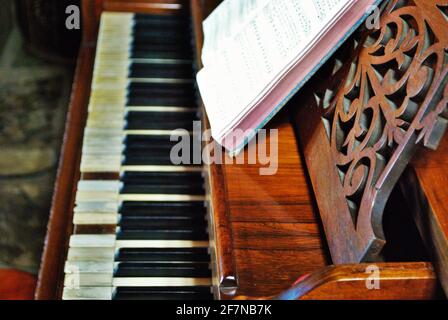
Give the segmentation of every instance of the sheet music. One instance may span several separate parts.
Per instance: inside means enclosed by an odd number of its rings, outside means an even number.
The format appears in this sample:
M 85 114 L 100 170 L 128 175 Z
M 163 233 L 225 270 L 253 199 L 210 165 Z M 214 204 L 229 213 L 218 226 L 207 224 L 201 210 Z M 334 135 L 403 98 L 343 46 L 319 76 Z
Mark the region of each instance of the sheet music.
M 204 23 L 204 30 L 205 38 L 203 56 L 204 69 L 200 71 L 197 78 L 199 86 L 211 124 L 213 133 L 216 137 L 222 135 L 234 125 L 256 102 L 259 97 L 266 93 L 270 86 L 293 62 L 298 60 L 325 29 L 353 0 L 226 0 L 218 8 Z

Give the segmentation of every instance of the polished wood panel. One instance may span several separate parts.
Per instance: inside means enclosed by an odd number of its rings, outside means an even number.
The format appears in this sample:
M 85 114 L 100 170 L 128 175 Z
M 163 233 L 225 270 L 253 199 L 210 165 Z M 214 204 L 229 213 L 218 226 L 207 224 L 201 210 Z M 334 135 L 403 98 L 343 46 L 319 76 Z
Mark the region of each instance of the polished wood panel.
M 219 164 L 214 163 L 209 165 L 204 165 L 204 173 L 206 189 L 208 201 L 208 215 L 210 244 L 210 250 L 212 261 L 212 267 L 213 285 L 215 297 L 219 298 L 223 295 L 233 296 L 238 285 L 238 282 L 233 244 L 233 236 L 231 226 L 229 211 L 229 205 L 227 201 L 227 190 L 225 180 L 225 172 L 223 166 Z M 202 22 L 220 2 L 220 0 L 191 0 L 190 4 L 192 17 L 195 42 L 195 46 L 196 60 L 198 68 L 202 67 L 201 57 L 203 41 Z M 209 129 L 210 127 L 203 104 L 201 103 L 200 108 L 203 114 L 202 121 L 204 129 Z M 209 142 L 213 144 L 216 142 Z
M 278 129 L 278 158 L 277 162 L 278 170 L 275 175 L 267 176 L 260 175 L 260 169 L 265 167 L 259 163 L 252 165 L 224 165 L 225 180 L 233 238 L 239 287 L 236 295 L 273 294 L 285 289 L 298 278 L 330 263 L 327 257 L 325 238 L 320 229 L 319 217 L 313 209 L 313 196 L 308 187 L 305 167 L 301 161 L 293 130 L 286 113 L 282 112 L 266 129 Z M 266 143 L 270 146 L 269 135 L 267 141 L 259 141 L 260 144 Z M 265 276 L 268 274 L 276 275 L 271 278 Z M 248 150 L 244 150 L 245 156 L 247 158 Z
M 224 213 L 214 209 L 215 216 L 226 215 L 230 221 L 231 242 L 227 244 L 232 250 L 238 287 L 231 295 L 225 285 L 221 286 L 219 298 L 228 298 L 234 295 L 255 295 L 260 294 L 273 295 L 289 287 L 291 283 L 304 274 L 314 271 L 329 263 L 318 216 L 313 209 L 313 199 L 308 187 L 306 174 L 300 158 L 293 130 L 285 111 L 270 123 L 267 129 L 278 129 L 279 159 L 270 165 L 278 165 L 277 175 L 267 176 L 260 175 L 261 164 L 222 164 L 223 177 L 221 189 L 226 189 L 227 211 Z M 271 136 L 267 135 L 267 142 L 262 141 L 258 143 L 266 143 L 269 149 Z M 265 277 L 268 273 L 276 277 Z M 248 157 L 247 149 L 243 156 Z M 233 160 L 226 156 L 225 161 Z
M 448 165 L 448 138 L 445 137 L 442 141 L 437 152 L 425 152 L 421 149 L 415 157 L 410 167 L 402 179 L 401 184 L 402 188 L 407 196 L 408 201 L 413 204 L 415 209 L 414 214 L 417 224 L 426 244 L 430 251 L 442 284 L 447 295 L 448 293 L 448 189 L 447 191 L 448 179 L 447 171 Z
M 79 179 L 79 168 L 82 146 L 83 129 L 85 125 L 95 50 L 91 46 L 83 45 L 80 50 L 72 91 L 72 95 L 68 111 L 66 126 L 62 149 L 49 220 L 47 228 L 47 233 L 38 280 L 35 299 L 42 300 L 57 299 L 61 295 L 63 283 L 65 256 L 66 249 L 68 245 L 69 237 L 73 229 L 72 220 L 76 185 Z
M 371 273 L 365 271 L 373 266 L 366 264 L 331 266 L 324 268 L 317 272 L 303 277 L 290 289 L 277 296 L 265 297 L 261 299 L 274 299 L 289 300 L 293 299 L 308 300 L 415 300 L 437 299 L 441 297 L 439 284 L 435 281 L 436 276 L 432 264 L 426 263 L 384 263 L 375 265 L 378 269 L 381 278 L 380 282 L 375 283 Z M 238 299 L 244 300 L 249 297 L 238 297 Z
M 437 299 L 441 297 L 440 290 L 432 264 L 426 263 L 388 263 L 386 264 L 378 264 L 381 276 L 381 280 L 379 284 L 379 289 L 368 289 L 365 282 L 370 282 L 369 278 L 371 274 L 365 272 L 369 268 L 369 264 L 364 264 L 337 266 L 331 266 L 311 276 L 303 281 L 296 289 L 305 289 L 300 298 L 304 300 L 314 299 L 333 300 L 418 300 Z M 277 298 L 286 298 L 284 295 Z M 304 288 L 308 286 L 308 290 Z

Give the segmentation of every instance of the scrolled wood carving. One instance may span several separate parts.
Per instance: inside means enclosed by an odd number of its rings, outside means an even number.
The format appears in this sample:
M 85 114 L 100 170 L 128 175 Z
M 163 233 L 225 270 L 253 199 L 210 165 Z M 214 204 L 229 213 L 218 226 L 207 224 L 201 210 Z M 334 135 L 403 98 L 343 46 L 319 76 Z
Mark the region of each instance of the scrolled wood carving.
M 394 186 L 419 144 L 435 149 L 442 138 L 448 124 L 447 106 L 448 102 L 448 1 L 416 0 L 394 0 L 389 2 L 381 17 L 381 29 L 364 33 L 363 40 L 357 39 L 353 59 L 333 75 L 340 80 L 344 73 L 343 81 L 335 81 L 315 95 L 315 103 L 319 108 L 330 149 L 327 153 L 331 158 L 340 183 L 334 190 L 339 190 L 345 207 L 332 213 L 321 213 L 333 258 L 336 263 L 358 262 L 377 259 L 385 242 L 382 225 L 382 214 L 387 200 Z M 351 226 L 335 225 L 335 215 L 350 215 Z M 323 200 L 318 198 L 319 207 Z

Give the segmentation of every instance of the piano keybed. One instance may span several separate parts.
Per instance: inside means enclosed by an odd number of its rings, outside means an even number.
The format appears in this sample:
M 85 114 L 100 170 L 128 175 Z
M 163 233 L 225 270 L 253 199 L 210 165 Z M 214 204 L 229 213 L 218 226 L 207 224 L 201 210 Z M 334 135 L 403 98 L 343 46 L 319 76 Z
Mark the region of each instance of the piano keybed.
M 205 196 L 201 166 L 174 166 L 170 158 L 171 149 L 175 143 L 169 137 L 175 129 L 178 136 L 191 135 L 193 121 L 198 118 L 195 103 L 192 57 L 188 18 L 181 16 L 144 15 L 106 12 L 102 17 L 96 55 L 88 117 L 84 135 L 81 165 L 82 178 L 77 189 L 73 222 L 76 228 L 70 240 L 66 264 L 63 299 L 211 299 L 211 276 L 204 202 Z

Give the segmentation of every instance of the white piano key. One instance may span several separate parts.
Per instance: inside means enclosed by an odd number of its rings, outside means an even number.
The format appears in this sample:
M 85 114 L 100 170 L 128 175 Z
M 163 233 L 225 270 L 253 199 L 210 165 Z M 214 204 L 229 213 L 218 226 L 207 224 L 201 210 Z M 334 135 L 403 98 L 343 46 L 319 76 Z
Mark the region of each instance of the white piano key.
M 97 247 L 106 248 L 114 248 L 116 243 L 116 235 L 103 234 L 99 235 L 81 234 L 76 234 L 71 236 L 70 241 L 70 248 L 99 248 Z
M 124 90 L 128 90 L 127 89 L 131 83 L 140 83 L 163 84 L 190 84 L 194 82 L 194 80 L 190 79 L 161 78 L 128 78 L 124 75 L 116 77 L 112 76 L 108 77 L 103 75 L 99 75 L 93 79 L 92 84 L 92 90 L 118 90 L 124 94 Z
M 105 11 L 102 16 L 104 20 L 109 21 L 119 21 L 120 23 L 124 20 L 124 22 L 132 22 L 135 16 L 133 13 L 116 12 L 112 11 Z
M 108 139 L 110 139 L 115 142 L 116 140 L 121 142 L 124 136 L 123 129 L 121 128 L 92 128 L 86 127 L 84 132 L 84 136 L 90 139 L 91 137 L 96 138 L 96 137 L 101 138 L 108 137 Z
M 70 239 L 70 248 L 113 248 L 117 249 L 126 248 L 208 248 L 209 242 L 207 241 L 179 240 L 116 240 L 116 235 L 83 235 L 72 235 Z
M 187 136 L 193 134 L 189 131 L 184 129 L 178 129 L 174 130 L 124 130 L 124 134 L 127 135 L 133 135 L 152 136 Z
M 84 145 L 82 149 L 82 154 L 85 155 L 109 155 L 120 154 L 122 153 L 124 149 L 124 145 L 122 144 L 119 145 L 109 144 L 105 141 L 103 146 L 95 145 Z
M 119 78 L 121 77 L 114 77 L 98 76 L 92 80 L 92 88 L 93 90 L 98 89 L 104 89 L 111 90 L 109 89 L 118 90 L 127 89 L 130 83 L 130 79 L 129 81 L 126 77 Z
M 64 270 L 65 274 L 80 274 L 85 273 L 90 274 L 99 273 L 112 274 L 114 271 L 115 264 L 113 260 L 109 261 L 77 261 L 69 260 L 65 262 Z
M 117 250 L 123 248 L 208 248 L 209 243 L 206 241 L 179 240 L 178 240 L 116 240 L 116 244 L 115 246 Z
M 96 89 L 98 90 L 94 90 L 91 92 L 90 101 L 91 103 L 102 104 L 107 104 L 109 103 L 115 105 L 125 105 L 126 99 L 127 101 L 126 95 L 126 91 L 125 89 L 121 90 L 102 90 Z
M 120 50 L 119 50 L 114 49 L 106 50 L 99 47 L 98 51 L 97 52 L 95 60 L 97 61 L 101 61 L 109 63 L 113 63 L 111 62 L 116 61 L 120 63 L 126 62 L 130 60 L 131 55 L 127 47 Z
M 82 180 L 78 182 L 77 189 L 80 192 L 107 192 L 118 193 L 121 188 L 122 188 L 123 183 L 117 180 Z
M 129 47 L 132 42 L 132 38 L 129 35 L 127 30 L 122 33 L 116 34 L 114 39 L 112 36 L 108 37 L 103 37 L 99 44 L 97 53 L 96 58 L 101 61 L 105 61 L 112 60 L 108 58 L 116 53 L 120 54 L 123 53 L 127 53 L 128 55 L 122 57 L 124 58 L 117 60 L 120 61 L 130 60 L 130 54 Z
M 194 278 L 172 277 L 139 277 L 133 278 L 129 277 L 123 277 L 121 278 L 113 278 L 113 286 L 118 287 L 178 287 L 201 286 L 211 286 L 211 278 Z
M 76 225 L 113 225 L 117 224 L 119 219 L 119 215 L 116 213 L 113 214 L 109 213 L 75 213 L 73 219 L 73 223 Z
M 88 120 L 93 121 L 112 121 L 116 122 L 120 121 L 124 121 L 123 117 L 122 119 L 122 114 L 118 113 L 104 112 L 90 112 L 88 118 Z
M 81 201 L 76 203 L 74 210 L 75 213 L 117 213 L 119 208 L 119 205 L 117 201 L 107 202 L 102 201 L 90 202 L 83 202 Z
M 184 106 L 136 106 L 114 105 L 107 105 L 91 102 L 89 105 L 89 112 L 105 113 L 109 112 L 118 113 L 124 117 L 125 114 L 132 111 L 137 112 L 175 112 L 179 113 L 186 112 L 191 112 L 196 111 L 196 108 Z
M 86 155 L 82 157 L 81 162 L 81 172 L 119 172 L 121 165 L 123 156 L 120 154 L 116 155 Z
M 62 299 L 65 300 L 112 300 L 113 292 L 114 289 L 111 287 L 86 287 L 84 288 L 74 289 L 68 288 L 64 288 L 63 293 Z
M 83 201 L 87 202 L 92 201 L 92 202 L 99 201 L 115 201 L 119 200 L 119 196 L 118 193 L 110 192 L 102 192 L 82 191 L 78 191 L 76 195 L 76 202 Z
M 194 82 L 194 80 L 192 79 L 186 79 L 166 78 L 128 78 L 129 82 L 140 83 L 149 83 L 168 84 L 189 84 Z
M 97 144 L 101 143 L 102 138 L 105 145 L 109 139 L 111 139 L 111 143 L 116 144 L 119 140 L 122 144 L 125 136 L 130 135 L 157 136 L 182 136 L 191 135 L 190 131 L 184 129 L 166 130 L 125 130 L 121 127 L 105 127 L 107 126 L 99 127 L 87 127 L 85 131 L 85 140 L 95 139 L 92 144 Z
M 64 285 L 66 288 L 77 289 L 84 287 L 111 287 L 113 282 L 113 277 L 112 273 L 78 273 L 74 274 L 65 274 Z
M 102 134 L 103 135 L 95 134 L 88 134 L 84 136 L 84 140 L 83 147 L 87 148 L 102 147 L 107 148 L 105 147 L 113 148 L 122 147 L 123 141 L 123 137 L 118 135 L 106 136 L 108 135 Z
M 125 75 L 125 76 L 129 73 L 129 69 L 131 65 L 131 61 L 130 60 L 122 61 L 112 60 L 114 61 L 103 60 L 99 59 L 95 65 L 95 68 L 93 76 L 95 78 L 96 76 L 105 75 Z
M 96 114 L 91 117 L 88 118 L 86 127 L 105 128 L 115 128 L 119 129 L 123 128 L 125 124 L 125 120 L 122 118 L 118 118 L 102 116 L 98 116 L 98 114 Z
M 193 63 L 192 60 L 184 59 L 147 59 L 139 58 L 136 58 L 129 60 L 134 63 L 145 64 L 191 64 Z
M 187 112 L 191 112 L 196 110 L 195 108 L 187 107 L 181 107 L 161 106 L 133 106 L 131 107 L 126 107 L 125 111 L 128 112 L 136 111 L 137 112 L 180 112 L 178 113 Z
M 125 110 L 125 106 L 123 105 L 107 105 L 96 103 L 92 101 L 89 105 L 88 109 L 89 113 L 98 112 L 111 112 L 118 113 L 122 115 L 124 115 Z
M 86 287 L 166 287 L 178 287 L 201 286 L 211 286 L 211 278 L 163 277 L 121 277 L 113 278 L 112 273 L 82 273 L 80 274 L 66 274 L 64 281 L 64 285 L 66 289 L 80 289 Z
M 200 166 L 122 166 L 121 168 L 121 172 L 200 172 L 204 169 Z
M 187 201 L 185 202 L 192 201 L 205 201 L 205 196 L 195 195 L 182 195 L 160 194 L 120 194 L 118 197 L 120 201 L 124 202 L 125 201 L 136 201 L 161 202 L 165 201 L 166 202 Z
M 115 248 L 102 248 L 98 247 L 88 248 L 81 248 L 75 247 L 73 248 L 69 248 L 67 258 L 68 261 L 114 261 L 115 253 Z

